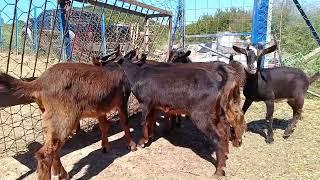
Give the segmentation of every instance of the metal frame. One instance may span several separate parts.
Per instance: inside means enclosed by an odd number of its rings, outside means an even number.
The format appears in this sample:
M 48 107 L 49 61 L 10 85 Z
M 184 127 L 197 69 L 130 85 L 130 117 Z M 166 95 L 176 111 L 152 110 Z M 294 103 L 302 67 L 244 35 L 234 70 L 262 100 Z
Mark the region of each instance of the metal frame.
M 169 11 L 165 10 L 143 3 L 139 2 L 135 0 L 120 0 L 121 2 L 129 4 L 129 5 L 128 9 L 123 6 L 118 6 L 116 5 L 118 1 L 118 0 L 117 0 L 112 4 L 108 4 L 107 0 L 105 0 L 103 3 L 102 0 L 73 0 L 75 1 L 83 3 L 88 3 L 97 6 L 117 11 L 131 14 L 146 18 L 146 20 L 150 18 L 167 17 L 169 18 L 169 34 L 168 51 L 168 55 L 169 57 L 169 53 L 172 48 L 171 42 L 172 40 L 172 13 Z M 71 59 L 72 51 L 70 50 L 71 48 L 69 35 L 68 31 L 68 27 L 64 24 L 67 24 L 64 19 L 62 19 L 62 23 L 64 35 L 63 39 L 67 55 L 67 59 Z M 65 12 L 66 7 L 64 2 L 69 0 L 61 0 L 60 5 L 62 12 Z M 137 10 L 139 6 L 142 10 L 138 11 Z M 147 11 L 145 14 L 143 11 L 145 8 Z M 151 12 L 153 13 L 148 13 Z
M 102 7 L 126 13 L 128 13 L 143 17 L 147 20 L 150 18 L 163 17 L 169 17 L 168 47 L 168 52 L 167 56 L 169 56 L 170 51 L 172 48 L 171 44 L 172 36 L 171 37 L 172 31 L 172 13 L 168 11 L 152 6 L 132 0 L 121 0 L 121 2 L 131 4 L 128 8 L 120 7 L 115 5 L 116 3 L 112 5 L 108 4 L 105 2 L 101 2 L 98 0 L 73 0 L 79 2 L 88 3 Z M 66 8 L 66 3 L 65 2 L 70 0 L 61 0 L 59 5 L 61 9 L 61 30 L 63 33 L 62 42 L 64 46 L 63 49 L 66 53 L 66 59 L 70 59 L 72 54 L 72 50 L 68 30 L 68 23 L 64 16 Z M 5 89 L 4 91 L 0 91 L 0 99 L 5 99 L 4 101 L 0 101 L 0 107 L 5 107 L 17 105 L 22 104 L 27 104 L 31 102 L 26 99 L 22 99 L 13 95 L 11 95 L 9 99 L 8 93 Z M 38 43 L 37 45 L 38 39 L 37 34 L 34 30 L 35 35 L 34 38 L 35 43 L 34 47 L 37 54 L 38 57 Z M 37 24 L 35 20 L 34 27 L 36 31 L 37 29 Z M 13 34 L 11 35 L 10 46 L 11 48 Z M 143 9 L 147 9 L 147 13 L 142 13 Z M 138 7 L 142 8 L 140 12 L 137 11 Z M 36 13 L 36 7 L 34 11 L 35 15 Z M 10 58 L 10 54 L 9 53 L 8 62 Z M 13 33 L 14 25 L 11 32 Z M 7 66 L 10 64 L 7 62 Z M 8 71 L 9 66 L 6 70 Z M 40 36 L 41 39 L 41 33 Z M 35 17 L 36 20 L 36 15 Z

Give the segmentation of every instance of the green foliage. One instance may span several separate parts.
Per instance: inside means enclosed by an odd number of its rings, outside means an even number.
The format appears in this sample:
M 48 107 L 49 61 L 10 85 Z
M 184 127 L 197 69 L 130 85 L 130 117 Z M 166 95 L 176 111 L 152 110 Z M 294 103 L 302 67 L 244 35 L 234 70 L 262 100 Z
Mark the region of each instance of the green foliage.
M 214 15 L 210 16 L 206 15 L 201 17 L 197 22 L 190 24 L 186 26 L 186 34 L 190 35 L 201 34 L 212 34 L 217 33 L 222 31 L 241 32 L 247 32 L 251 31 L 251 16 L 249 11 L 247 11 L 237 8 L 232 8 L 224 10 L 219 9 L 216 11 Z
M 292 4 L 286 4 L 282 7 L 279 5 L 275 6 L 273 10 L 272 24 L 271 29 L 272 27 L 272 32 L 280 41 L 281 51 L 290 54 L 301 53 L 304 55 L 310 52 L 318 47 L 318 46 L 303 18 L 298 11 L 296 7 Z M 303 9 L 307 12 L 310 19 L 315 28 L 319 33 L 320 27 L 320 15 L 319 11 L 307 11 L 307 9 Z

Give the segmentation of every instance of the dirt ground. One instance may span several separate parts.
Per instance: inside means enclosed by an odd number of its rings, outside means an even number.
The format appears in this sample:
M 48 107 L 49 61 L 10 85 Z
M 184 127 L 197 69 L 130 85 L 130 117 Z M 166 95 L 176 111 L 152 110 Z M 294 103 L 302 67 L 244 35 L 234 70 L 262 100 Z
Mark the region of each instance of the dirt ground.
M 109 138 L 112 146 L 111 152 L 104 154 L 100 151 L 99 131 L 96 126 L 87 132 L 73 137 L 64 147 L 62 153 L 62 163 L 73 179 L 188 179 L 212 179 L 215 169 L 214 164 L 215 154 L 212 146 L 196 128 L 188 121 L 183 121 L 183 127 L 168 134 L 163 134 L 161 126 L 157 129 L 157 136 L 150 146 L 133 152 L 127 152 L 123 138 L 123 133 L 116 121 L 112 127 Z M 245 136 L 242 148 L 232 148 L 227 163 L 225 179 L 320 179 L 320 99 L 306 99 L 303 116 L 292 136 L 286 140 L 282 138 L 282 134 L 292 113 L 288 105 L 284 101 L 275 105 L 274 122 L 275 140 L 274 144 L 266 144 L 262 133 L 266 125 L 264 121 L 265 107 L 264 103 L 253 103 L 245 117 L 248 123 L 248 131 Z M 0 179 L 35 179 L 36 175 L 35 170 L 36 165 L 33 156 L 33 151 L 39 147 L 38 143 L 29 144 L 30 152 L 1 159 L 0 172 Z M 140 136 L 139 113 L 130 117 L 130 124 L 136 142 Z

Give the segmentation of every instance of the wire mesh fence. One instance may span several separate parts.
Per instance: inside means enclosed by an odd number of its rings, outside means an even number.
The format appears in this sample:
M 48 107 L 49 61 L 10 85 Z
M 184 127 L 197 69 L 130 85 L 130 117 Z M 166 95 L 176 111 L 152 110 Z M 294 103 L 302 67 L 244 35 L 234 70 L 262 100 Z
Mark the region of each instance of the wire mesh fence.
M 319 61 L 319 45 L 316 38 L 313 33 L 320 31 L 319 16 L 320 3 L 316 0 L 301 0 L 297 1 L 293 0 L 284 0 L 278 1 L 272 0 L 264 1 L 268 7 L 268 11 L 263 14 L 258 14 L 255 9 L 255 0 L 233 0 L 225 1 L 219 0 L 215 1 L 205 0 L 191 0 L 185 2 L 186 40 L 186 45 L 188 49 L 192 50 L 191 59 L 195 61 L 210 61 L 219 60 L 228 62 L 229 54 L 235 54 L 231 46 L 235 44 L 245 46 L 251 42 L 254 28 L 253 23 L 255 18 L 266 21 L 267 26 L 267 30 L 258 29 L 262 35 L 266 35 L 266 39 L 267 43 L 274 39 L 278 44 L 278 51 L 266 57 L 265 62 L 265 68 L 279 66 L 282 64 L 300 68 L 310 75 L 320 70 Z M 319 84 L 315 83 L 310 89 L 319 93 Z M 240 61 L 244 61 L 245 57 L 238 57 Z M 308 20 L 314 29 L 305 21 Z M 301 14 L 302 9 L 306 14 Z
M 187 48 L 192 50 L 191 59 L 195 61 L 213 61 L 217 60 L 228 61 L 229 54 L 233 54 L 232 44 L 245 45 L 250 43 L 253 26 L 254 0 L 187 0 L 142 0 L 138 1 L 126 0 L 90 0 L 86 1 L 74 0 L 57 1 L 53 0 L 33 0 L 29 1 L 19 0 L 12 1 L 0 0 L 0 70 L 21 78 L 38 76 L 52 65 L 69 59 L 82 62 L 90 62 L 90 57 L 100 54 L 105 54 L 119 44 L 124 52 L 138 46 L 141 52 L 148 53 L 148 58 L 164 61 L 166 57 L 168 48 L 174 39 L 173 46 L 181 46 L 184 38 Z M 276 40 L 279 46 L 278 52 L 266 58 L 267 66 L 271 67 L 283 64 L 300 68 L 310 75 L 320 69 L 319 57 L 320 53 L 319 46 L 315 40 L 309 26 L 306 25 L 306 18 L 310 21 L 316 31 L 320 31 L 319 10 L 320 4 L 318 0 L 300 1 L 300 8 L 305 11 L 305 16 L 302 16 L 294 0 L 273 1 L 269 0 L 269 7 L 268 16 L 262 16 L 268 21 L 267 42 L 272 39 Z M 32 103 L 27 105 L 17 105 L 0 109 L 0 155 L 11 155 L 25 149 L 27 144 L 34 141 L 42 142 L 41 114 L 36 104 Z M 90 126 L 95 123 L 94 119 L 81 122 L 83 128 Z M 133 98 L 130 98 L 130 105 L 131 113 L 137 110 Z M 316 84 L 311 89 L 319 94 L 320 85 Z M 177 33 L 173 37 L 169 32 L 179 32 L 181 36 Z M 114 112 L 107 116 L 114 117 Z
M 320 62 L 319 60 L 320 56 L 319 45 L 316 38 L 314 37 L 313 33 L 320 32 L 320 23 L 319 19 L 320 1 L 316 0 L 310 1 L 302 0 L 298 1 L 288 0 L 283 0 L 279 1 L 273 1 L 273 5 L 272 14 L 270 19 L 271 29 L 270 28 L 271 36 L 269 36 L 278 42 L 279 56 L 271 57 L 269 64 L 274 64 L 276 59 L 280 60 L 282 64 L 289 66 L 296 67 L 302 70 L 309 75 L 312 75 L 320 70 Z M 320 94 L 320 84 L 316 82 L 310 88 L 310 90 Z M 314 29 L 313 31 L 310 25 L 306 21 L 309 21 Z M 305 13 L 304 15 L 300 13 L 301 9 Z
M 12 1 L 0 0 L 0 71 L 5 72 L 16 77 L 22 78 L 37 77 L 52 65 L 68 60 L 83 62 L 91 62 L 90 57 L 105 54 L 119 44 L 124 52 L 129 50 L 135 47 L 139 47 L 140 52 L 145 52 L 151 55 L 147 57 L 159 60 L 166 57 L 170 40 L 169 35 L 172 22 L 172 16 L 169 8 L 162 8 L 159 3 L 144 3 L 126 0 L 121 1 L 115 0 L 108 1 L 102 0 L 91 0 L 87 1 L 75 0 L 64 0 L 60 1 L 44 0 L 45 1 L 35 0 L 28 1 L 20 0 Z M 43 141 L 41 122 L 41 113 L 35 103 L 19 105 L 0 108 L 0 156 L 7 155 L 12 155 L 18 152 L 26 150 L 27 145 L 35 141 L 39 142 Z M 83 130 L 96 123 L 94 119 L 86 119 L 81 122 Z M 137 106 L 133 97 L 130 97 L 130 113 L 136 112 Z M 116 117 L 116 113 L 112 112 L 107 115 L 109 118 Z

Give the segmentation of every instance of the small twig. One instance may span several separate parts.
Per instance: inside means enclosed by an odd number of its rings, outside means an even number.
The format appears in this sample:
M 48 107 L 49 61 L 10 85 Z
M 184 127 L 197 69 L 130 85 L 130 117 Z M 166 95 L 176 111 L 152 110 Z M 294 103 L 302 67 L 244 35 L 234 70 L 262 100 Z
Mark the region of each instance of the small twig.
M 309 90 L 307 92 L 311 94 L 320 98 L 320 95 L 316 93 Z

